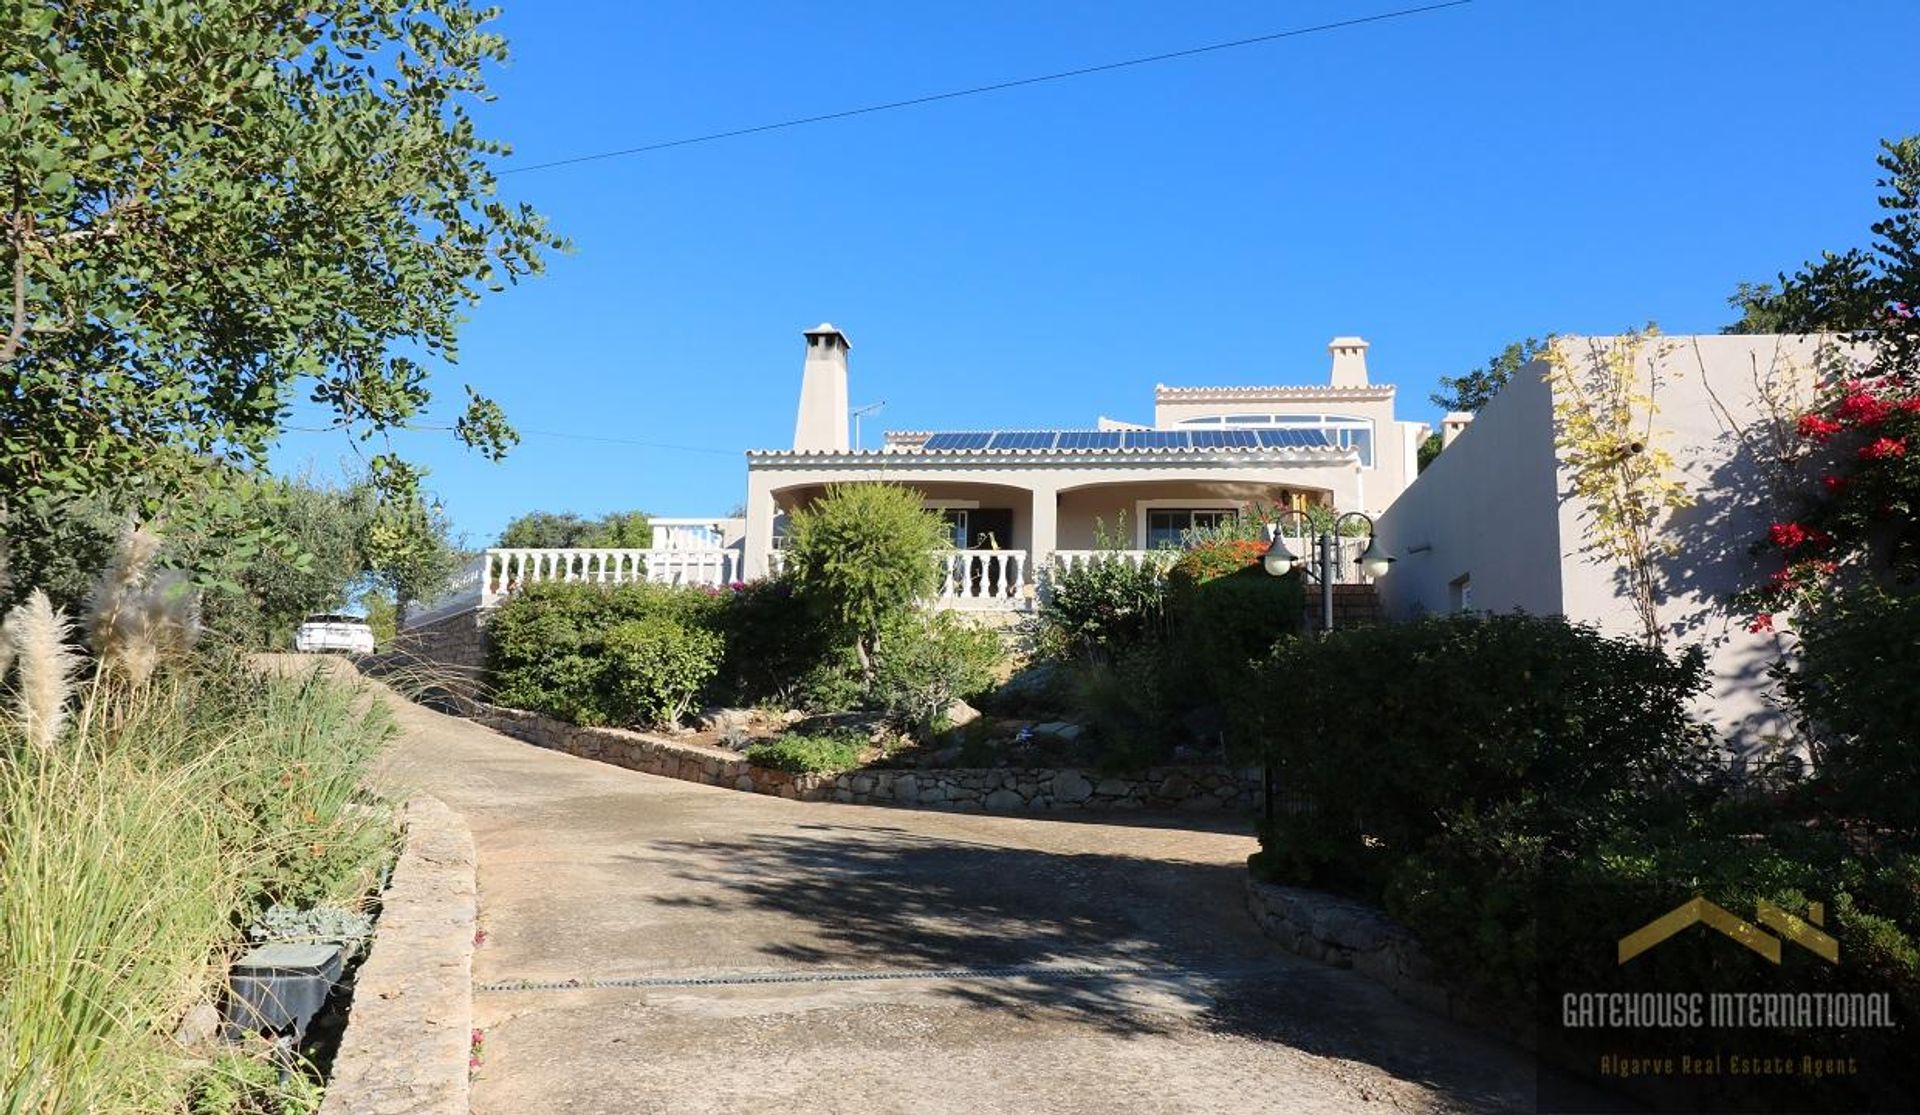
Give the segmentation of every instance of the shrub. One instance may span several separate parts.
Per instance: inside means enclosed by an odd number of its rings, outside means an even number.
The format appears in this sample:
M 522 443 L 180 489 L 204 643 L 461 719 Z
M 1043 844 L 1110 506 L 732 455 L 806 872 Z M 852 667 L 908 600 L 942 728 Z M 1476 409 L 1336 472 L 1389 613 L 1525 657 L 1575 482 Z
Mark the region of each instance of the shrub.
M 956 699 L 979 692 L 992 682 L 994 669 L 1005 653 L 996 632 L 966 621 L 949 612 L 914 612 L 895 619 L 885 628 L 877 647 L 874 694 L 882 706 L 922 737 L 945 728 L 948 710 Z
M 823 498 L 791 515 L 786 550 L 787 570 L 797 589 L 837 625 L 860 659 L 864 673 L 871 675 L 873 649 L 885 624 L 920 599 L 929 596 L 938 584 L 934 555 L 952 546 L 948 528 L 939 516 L 922 509 L 919 491 L 889 483 L 831 486 Z
M 676 726 L 703 688 L 717 674 L 725 645 L 720 635 L 708 630 L 688 625 L 664 615 L 618 622 L 604 636 L 603 682 L 608 717 L 619 723 Z
M 747 760 L 756 765 L 789 772 L 832 774 L 851 769 L 859 765 L 863 740 L 856 736 L 788 733 L 772 740 L 752 745 L 745 753 Z
M 1278 644 L 1232 707 L 1234 734 L 1272 767 L 1283 789 L 1311 800 L 1314 813 L 1279 818 L 1264 839 L 1268 865 L 1296 882 L 1379 896 L 1394 865 L 1423 850 L 1463 814 L 1502 816 L 1526 833 L 1552 835 L 1560 845 L 1643 821 L 1674 791 L 1703 782 L 1712 760 L 1711 740 L 1685 709 L 1706 683 L 1697 652 L 1676 658 L 1563 621 L 1516 616 L 1448 616 L 1402 625 L 1356 628 Z
M 1162 758 L 1175 732 L 1165 652 L 1160 644 L 1144 644 L 1115 655 L 1111 662 L 1087 662 L 1073 668 L 1071 694 L 1075 718 L 1089 727 L 1103 747 L 1098 764 L 1106 769 L 1120 770 L 1144 767 Z
M 1100 661 L 1165 635 L 1166 576 L 1162 565 L 1152 561 L 1135 564 L 1114 554 L 1099 554 L 1086 561 L 1052 576 L 1039 608 L 1039 642 L 1044 654 L 1057 658 L 1076 657 Z
M 1168 574 L 1168 606 L 1173 618 L 1176 673 L 1180 691 L 1189 695 L 1187 703 L 1223 705 L 1251 682 L 1252 660 L 1266 655 L 1277 641 L 1299 633 L 1303 600 L 1302 575 L 1297 569 L 1280 578 L 1267 575 L 1261 563 L 1266 544 L 1251 538 L 1201 542 L 1181 557 Z
M 1852 819 L 1892 827 L 1909 836 L 1920 835 L 1920 802 L 1912 788 L 1920 782 L 1920 688 L 1914 684 L 1915 663 L 1920 661 L 1920 594 L 1898 596 L 1863 588 L 1810 607 L 1800 623 L 1800 650 L 1795 667 L 1782 670 L 1787 694 L 1815 746 L 1815 776 L 1811 788 L 1822 796 L 1825 807 Z
M 717 690 L 725 702 L 742 706 L 768 703 L 835 712 L 857 704 L 861 695 L 858 663 L 820 613 L 796 591 L 791 578 L 783 577 L 739 584 L 715 614 L 716 625 L 727 645 Z
M 541 583 L 516 591 L 490 618 L 490 668 L 496 701 L 512 706 L 541 712 L 580 724 L 651 723 L 667 708 L 683 707 L 679 681 L 649 695 L 640 677 L 664 677 L 655 659 L 663 656 L 685 663 L 697 663 L 711 651 L 715 661 L 704 670 L 702 685 L 718 671 L 718 642 L 691 636 L 710 633 L 726 600 L 699 589 L 641 583 L 612 586 L 584 583 Z M 623 624 L 644 620 L 676 649 L 650 659 L 630 629 L 620 637 L 619 654 L 633 657 L 628 676 L 618 671 L 609 639 Z

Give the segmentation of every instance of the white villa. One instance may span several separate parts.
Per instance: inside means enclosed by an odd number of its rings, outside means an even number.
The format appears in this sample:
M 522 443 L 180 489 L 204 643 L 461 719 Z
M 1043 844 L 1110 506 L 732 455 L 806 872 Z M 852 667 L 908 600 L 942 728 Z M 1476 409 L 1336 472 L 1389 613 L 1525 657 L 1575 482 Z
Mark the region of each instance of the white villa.
M 410 619 L 413 626 L 493 603 L 513 586 L 548 579 L 615 581 L 641 578 L 670 583 L 722 585 L 777 573 L 787 514 L 840 483 L 887 481 L 915 487 L 953 525 L 955 550 L 945 556 L 938 604 L 977 610 L 1027 610 L 1050 568 L 1085 559 L 1106 536 L 1136 562 L 1176 546 L 1185 530 L 1214 524 L 1253 505 L 1383 511 L 1412 482 L 1426 425 L 1396 418 L 1395 387 L 1370 381 L 1365 339 L 1339 336 L 1329 343 L 1330 364 L 1320 383 L 1266 386 L 1156 386 L 1152 425 L 1101 418 L 1081 429 L 1025 428 L 988 431 L 889 431 L 881 449 L 854 448 L 849 437 L 848 385 L 850 341 L 840 329 L 826 323 L 807 331 L 794 439 L 790 447 L 748 451 L 745 518 L 656 519 L 652 550 L 490 550 L 449 597 Z M 1356 556 L 1363 538 L 1345 544 Z
M 748 577 L 777 569 L 784 517 L 838 483 L 885 481 L 912 486 L 953 525 L 955 546 L 948 595 L 1020 604 L 1054 562 L 1072 562 L 1092 551 L 1103 532 L 1140 555 L 1177 544 L 1184 531 L 1218 522 L 1253 504 L 1383 510 L 1411 482 L 1424 425 L 1395 417 L 1395 387 L 1370 382 L 1366 340 L 1338 337 L 1330 343 L 1331 366 L 1322 383 L 1280 386 L 1156 386 L 1151 426 L 1100 419 L 1083 428 L 889 432 L 879 450 L 850 446 L 846 402 L 850 341 L 838 328 L 826 323 L 804 333 L 807 348 L 793 446 L 748 452 L 744 558 Z
M 655 546 L 648 550 L 489 550 L 451 597 L 408 618 L 412 629 L 487 608 L 516 586 L 547 579 L 725 585 L 778 572 L 786 516 L 836 484 L 886 481 L 914 487 L 953 527 L 955 550 L 944 556 L 938 606 L 1002 612 L 1029 610 L 1051 571 L 1083 560 L 1117 534 L 1129 561 L 1154 560 L 1191 528 L 1210 525 L 1253 505 L 1363 510 L 1376 517 L 1380 545 L 1397 560 L 1376 587 L 1388 618 L 1467 609 L 1557 614 L 1627 636 L 1638 628 L 1618 570 L 1594 563 L 1555 443 L 1554 399 L 1541 361 L 1522 370 L 1479 416 L 1448 414 L 1441 428 L 1447 448 L 1422 476 L 1415 461 L 1428 426 L 1395 415 L 1395 387 L 1371 381 L 1364 339 L 1336 336 L 1322 382 L 1266 386 L 1156 386 L 1151 425 L 1100 418 L 1084 428 L 889 432 L 878 449 L 856 448 L 849 439 L 848 337 L 824 323 L 807 332 L 793 445 L 748 452 L 744 518 L 655 519 Z M 1747 630 L 1729 600 L 1759 574 L 1749 545 L 1766 526 L 1768 467 L 1764 452 L 1782 404 L 1808 395 L 1819 368 L 1851 355 L 1831 337 L 1675 336 L 1658 343 L 1659 431 L 1698 502 L 1667 524 L 1663 623 L 1678 644 L 1704 644 L 1714 684 L 1705 703 L 1730 737 L 1760 744 L 1783 728 L 1764 675 L 1781 637 Z M 1339 565 L 1341 579 L 1364 579 L 1353 559 L 1367 539 L 1352 538 Z M 1565 353 L 1598 351 L 1619 339 L 1561 337 Z

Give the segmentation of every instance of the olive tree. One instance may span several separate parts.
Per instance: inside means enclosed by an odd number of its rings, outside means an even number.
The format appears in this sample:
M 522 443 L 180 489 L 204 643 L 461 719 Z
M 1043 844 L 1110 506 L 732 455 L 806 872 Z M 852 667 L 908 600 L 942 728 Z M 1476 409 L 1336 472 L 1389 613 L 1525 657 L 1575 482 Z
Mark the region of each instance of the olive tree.
M 872 680 L 874 648 L 888 622 L 936 588 L 938 572 L 934 556 L 952 545 L 945 521 L 923 508 L 919 491 L 887 483 L 832 486 L 820 500 L 790 516 L 786 550 L 787 569 L 800 593 L 816 602 L 843 631 L 860 658 L 863 673 Z
M 413 421 L 429 403 L 428 364 L 456 359 L 460 315 L 483 294 L 541 270 L 543 251 L 564 247 L 534 210 L 498 198 L 492 161 L 508 149 L 477 134 L 468 106 L 489 96 L 483 70 L 505 58 L 506 42 L 485 26 L 495 13 L 460 0 L 66 0 L 8 5 L 0 33 L 0 381 L 0 500 L 135 489 L 148 514 L 169 502 L 176 517 L 201 507 L 180 493 L 260 465 L 302 393 L 337 427 L 366 440 Z M 470 389 L 455 435 L 492 458 L 517 440 L 497 405 Z M 384 495 L 415 491 L 420 471 L 382 448 L 369 458 L 373 480 Z

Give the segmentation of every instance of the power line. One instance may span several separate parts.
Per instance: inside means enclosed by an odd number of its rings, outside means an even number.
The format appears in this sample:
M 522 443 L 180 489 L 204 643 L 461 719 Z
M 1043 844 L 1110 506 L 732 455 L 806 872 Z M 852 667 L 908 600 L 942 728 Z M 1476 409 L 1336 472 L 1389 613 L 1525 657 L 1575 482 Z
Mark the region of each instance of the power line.
M 733 457 L 739 456 L 741 451 L 614 437 L 557 431 L 516 428 L 517 434 L 623 445 L 655 449 L 709 454 Z M 283 429 L 290 432 L 315 433 L 350 432 L 347 427 L 338 425 L 323 427 L 289 425 Z M 456 428 L 451 425 L 424 423 L 409 423 L 397 428 L 409 431 L 452 431 Z
M 854 117 L 1167 61 L 1438 11 L 1470 4 L 1473 0 L 1447 0 L 1441 2 L 1158 54 L 827 113 L 609 151 L 588 154 L 501 170 L 502 175 L 524 173 L 640 154 Z

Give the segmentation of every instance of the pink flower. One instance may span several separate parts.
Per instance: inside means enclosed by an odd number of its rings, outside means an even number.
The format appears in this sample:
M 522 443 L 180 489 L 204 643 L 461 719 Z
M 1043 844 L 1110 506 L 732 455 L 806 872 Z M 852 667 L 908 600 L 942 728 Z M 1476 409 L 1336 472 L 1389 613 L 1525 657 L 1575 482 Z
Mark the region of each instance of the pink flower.
M 1904 438 L 1881 437 L 1861 448 L 1859 454 L 1861 458 L 1871 460 L 1900 458 L 1906 456 L 1907 446 Z
M 1774 523 L 1769 529 L 1769 539 L 1774 545 L 1784 549 L 1791 549 L 1805 543 L 1809 536 L 1805 528 L 1796 523 Z
M 1770 613 L 1763 612 L 1756 615 L 1748 625 L 1747 630 L 1752 633 L 1765 633 L 1774 631 L 1774 616 Z

